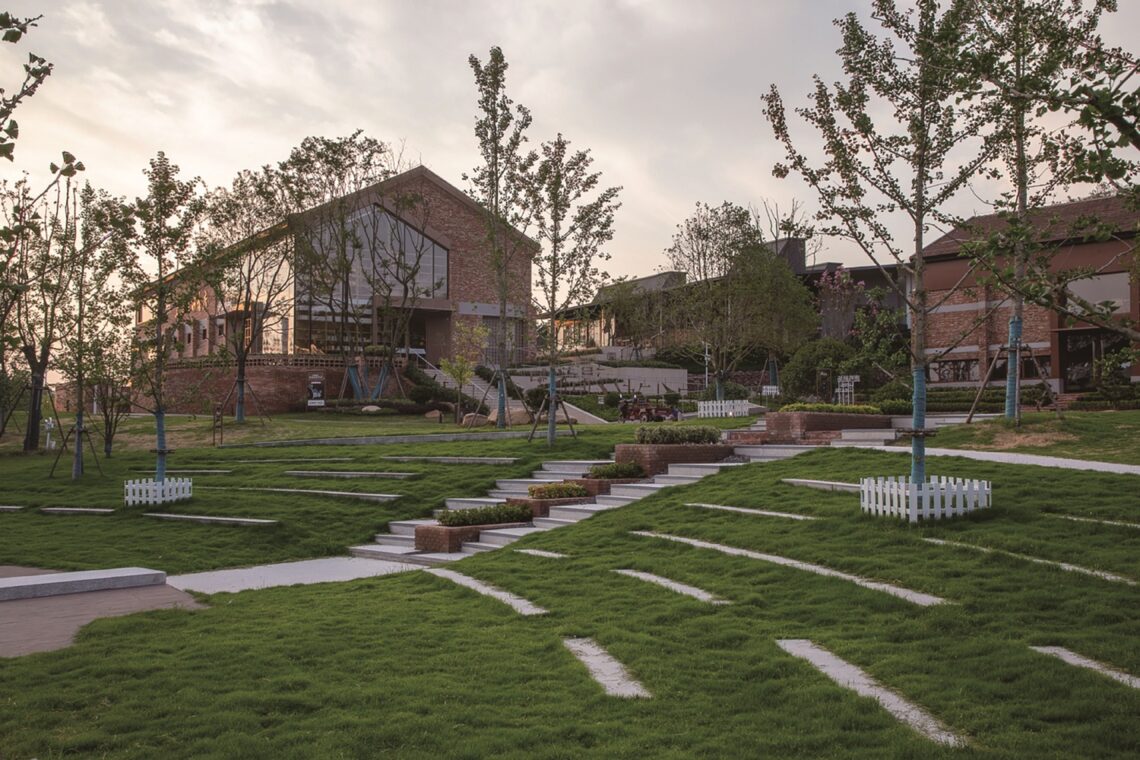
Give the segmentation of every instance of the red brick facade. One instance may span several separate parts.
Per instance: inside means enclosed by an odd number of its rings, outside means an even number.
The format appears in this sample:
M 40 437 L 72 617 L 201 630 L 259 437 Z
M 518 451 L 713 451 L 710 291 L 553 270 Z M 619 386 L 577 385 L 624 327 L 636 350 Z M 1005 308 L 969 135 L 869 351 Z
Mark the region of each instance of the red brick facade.
M 799 443 L 810 437 L 810 433 L 817 431 L 840 431 L 846 429 L 885 429 L 891 427 L 891 418 L 885 415 L 829 413 L 823 412 L 773 412 L 765 415 L 767 443 Z
M 670 464 L 691 463 L 709 463 L 719 461 L 733 455 L 733 446 L 721 444 L 618 444 L 615 448 L 615 461 L 619 463 L 633 462 L 639 464 L 648 476 L 667 473 Z

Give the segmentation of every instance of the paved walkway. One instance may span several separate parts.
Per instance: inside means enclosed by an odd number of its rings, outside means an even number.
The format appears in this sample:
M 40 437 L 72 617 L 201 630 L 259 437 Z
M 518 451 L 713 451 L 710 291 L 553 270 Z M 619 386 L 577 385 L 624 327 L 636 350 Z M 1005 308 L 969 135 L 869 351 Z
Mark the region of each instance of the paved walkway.
M 190 595 L 171 587 L 163 585 L 72 594 L 51 597 L 0 602 L 0 657 L 12 657 L 65 648 L 73 643 L 76 635 L 82 627 L 99 618 L 121 616 L 149 610 L 171 608 L 196 609 L 202 607 Z M 14 566 L 0 566 L 0 578 L 52 573 L 56 571 Z
M 231 592 L 280 586 L 347 581 L 423 568 L 405 563 L 343 557 L 335 557 L 198 573 L 167 577 L 167 584 L 176 588 L 210 594 L 222 592 Z
M 1032 465 L 1055 468 L 1123 474 L 1140 475 L 1140 466 L 1114 463 L 1007 452 L 983 451 L 964 449 L 926 448 L 926 456 L 956 456 L 981 461 L 1026 465 Z M 909 454 L 910 447 L 886 446 L 861 447 L 859 448 Z

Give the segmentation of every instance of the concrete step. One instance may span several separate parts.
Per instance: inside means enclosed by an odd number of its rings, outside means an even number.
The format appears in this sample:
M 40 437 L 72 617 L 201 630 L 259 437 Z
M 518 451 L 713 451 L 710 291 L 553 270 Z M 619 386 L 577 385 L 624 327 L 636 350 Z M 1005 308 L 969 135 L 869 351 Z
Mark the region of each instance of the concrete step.
M 650 495 L 667 486 L 663 484 L 651 483 L 639 483 L 635 484 L 613 485 L 610 490 L 610 496 L 640 498 Z
M 845 441 L 855 441 L 870 440 L 875 441 L 885 439 L 892 440 L 898 436 L 895 430 L 886 428 L 878 429 L 848 429 L 842 430 L 840 440 Z
M 547 529 L 552 529 L 574 524 L 578 520 L 570 520 L 553 517 L 538 517 L 532 519 L 532 524 L 536 527 Z
M 54 573 L 30 576 L 0 578 L 0 602 L 22 599 L 37 598 L 93 591 L 133 588 L 165 584 L 166 572 L 138 567 L 123 567 L 110 569 Z
M 535 477 L 528 479 L 504 479 L 496 481 L 496 489 L 506 491 L 517 491 L 525 494 L 530 486 L 562 482 L 562 478 L 556 477 Z
M 499 545 L 480 542 L 464 542 L 461 547 L 461 553 L 465 555 L 471 555 L 503 548 Z
M 613 506 L 597 503 L 599 504 L 579 504 L 551 507 L 549 517 L 555 519 L 574 521 L 584 519 L 598 513 L 606 511 L 615 507 Z M 607 497 L 596 497 L 599 498 L 609 498 Z
M 560 482 L 565 479 L 581 477 L 585 474 L 586 470 L 567 472 L 560 472 L 558 473 L 546 470 L 541 469 L 532 471 L 531 476 L 532 479 L 550 480 L 554 482 Z
M 747 457 L 754 461 L 768 461 L 788 458 L 818 448 L 817 446 L 809 445 L 774 444 L 754 446 L 742 446 L 734 448 L 734 453 L 739 456 Z
M 480 542 L 483 543 L 504 546 L 514 542 L 530 534 L 543 532 L 548 529 L 536 527 L 521 527 L 517 528 L 507 528 L 483 531 L 480 532 Z
M 698 482 L 701 478 L 697 476 L 671 475 L 658 475 L 653 478 L 653 483 L 667 486 L 678 485 L 684 485 Z
M 420 519 L 418 520 L 403 520 L 390 522 L 387 527 L 389 534 L 414 536 L 416 526 L 424 525 L 434 525 L 438 522 L 434 519 Z
M 432 566 L 445 563 L 462 557 L 461 553 L 447 554 L 417 552 L 413 547 L 379 545 L 374 543 L 360 546 L 349 547 L 349 553 L 355 557 L 400 562 L 419 565 Z
M 378 545 L 391 546 L 401 546 L 414 547 L 415 543 L 414 535 L 390 534 L 376 534 L 374 540 Z
M 849 448 L 872 447 L 886 445 L 894 442 L 894 438 L 886 439 L 873 439 L 851 440 L 846 441 L 842 440 L 837 440 L 830 443 L 830 447 L 835 448 Z
M 445 500 L 445 505 L 447 509 L 467 509 L 484 507 L 504 503 L 506 498 L 449 498 Z
M 716 463 L 704 463 L 670 464 L 668 471 L 668 475 L 672 476 L 701 477 L 714 474 L 725 468 L 739 466 L 746 464 L 741 462 L 725 463 L 718 462 Z
M 609 495 L 595 497 L 595 500 L 598 505 L 613 508 L 624 506 L 640 499 L 642 497 L 632 497 Z
M 543 462 L 542 469 L 548 473 L 554 473 L 576 475 L 584 474 L 591 466 L 598 465 L 609 464 L 613 460 L 566 460 L 560 461 Z

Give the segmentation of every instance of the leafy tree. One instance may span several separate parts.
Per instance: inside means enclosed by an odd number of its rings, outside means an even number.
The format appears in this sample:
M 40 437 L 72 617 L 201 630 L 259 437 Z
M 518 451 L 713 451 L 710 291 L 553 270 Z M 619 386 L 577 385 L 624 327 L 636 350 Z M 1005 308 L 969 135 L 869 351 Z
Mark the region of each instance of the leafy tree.
M 508 66 L 500 47 L 491 47 L 486 64 L 472 54 L 469 58 L 479 97 L 475 131 L 482 163 L 464 178 L 470 182 L 473 197 L 483 206 L 486 238 L 491 255 L 492 271 L 499 300 L 499 314 L 494 335 L 498 397 L 497 427 L 506 427 L 507 404 L 508 330 L 508 304 L 512 296 L 520 293 L 517 273 L 523 264 L 528 263 L 534 252 L 534 245 L 517 231 L 526 231 L 532 217 L 526 178 L 537 157 L 534 152 L 524 153 L 525 133 L 532 120 L 529 110 L 513 102 L 506 93 L 506 73 Z
M 847 270 L 841 268 L 825 272 L 820 277 L 816 291 L 816 297 L 821 318 L 821 333 L 823 337 L 845 340 L 849 337 L 854 323 L 857 307 L 864 294 L 864 283 L 854 280 Z
M 272 184 L 272 173 L 267 169 L 260 172 L 241 171 L 228 188 L 218 188 L 206 198 L 205 217 L 207 225 L 198 246 L 200 252 L 198 266 L 207 285 L 206 296 L 213 299 L 217 313 L 223 316 L 226 325 L 225 350 L 233 357 L 235 366 L 235 423 L 245 422 L 248 356 L 260 351 L 270 327 L 282 320 L 292 300 L 293 237 L 287 233 L 287 225 L 279 224 L 280 214 Z
M 462 419 L 463 393 L 463 385 L 472 379 L 485 346 L 489 331 L 477 319 L 462 319 L 455 322 L 452 333 L 451 357 L 442 359 L 440 363 L 441 368 L 456 382 L 457 401 L 455 411 L 455 420 L 458 425 Z
M 677 228 L 671 247 L 665 251 L 672 269 L 686 273 L 686 284 L 670 293 L 668 305 L 672 322 L 697 343 L 689 344 L 703 353 L 707 346 L 709 365 L 716 379 L 717 399 L 724 399 L 723 385 L 729 374 L 750 354 L 762 347 L 783 354 L 815 332 L 817 319 L 809 293 L 783 260 L 765 246 L 750 211 L 727 201 L 717 208 L 698 202 L 694 214 Z
M 541 157 L 529 182 L 530 203 L 536 222 L 536 237 L 543 249 L 534 259 L 536 265 L 539 308 L 548 315 L 548 446 L 553 446 L 556 439 L 556 418 L 557 382 L 555 369 L 559 354 L 557 315 L 569 306 L 582 302 L 591 297 L 606 275 L 596 266 L 610 257 L 602 248 L 613 238 L 613 217 L 620 204 L 617 199 L 620 187 L 598 188 L 601 173 L 591 171 L 592 159 L 587 151 L 570 152 L 570 143 L 560 133 L 554 140 L 541 145 Z
M 626 341 L 631 349 L 632 358 L 642 359 L 642 353 L 663 331 L 663 300 L 668 295 L 643 292 L 634 282 L 619 280 L 606 286 L 599 294 L 602 301 L 601 313 L 607 327 L 612 330 L 612 339 Z
M 168 363 L 174 351 L 180 348 L 178 337 L 188 310 L 201 289 L 198 274 L 193 268 L 193 237 L 204 210 L 198 177 L 188 181 L 179 179 L 180 169 L 160 151 L 144 171 L 148 181 L 147 197 L 137 199 L 134 205 L 137 228 L 134 249 L 127 274 L 135 290 L 135 303 L 140 315 L 134 371 L 135 382 L 147 393 L 156 425 L 156 481 L 164 482 L 168 452 L 165 422 L 167 395 L 165 382 Z
M 14 112 L 21 102 L 32 96 L 51 73 L 54 65 L 34 53 L 29 53 L 27 63 L 23 66 L 24 78 L 17 90 L 10 95 L 0 89 L 0 156 L 11 161 L 14 157 L 15 142 L 19 134 L 18 124 L 12 117 Z M 18 43 L 39 20 L 42 16 L 27 18 L 19 18 L 7 12 L 0 12 L 0 41 L 12 44 Z
M 796 147 L 778 89 L 773 85 L 767 97 L 766 115 L 786 151 L 788 163 L 776 166 L 775 175 L 800 174 L 816 192 L 821 205 L 820 218 L 831 223 L 825 232 L 852 240 L 877 266 L 893 261 L 902 275 L 892 285 L 910 309 L 912 330 L 910 347 L 914 405 L 913 429 L 925 429 L 926 367 L 935 358 L 927 354 L 925 340 L 927 316 L 939 305 L 929 300 L 921 252 L 931 224 L 952 222 L 943 206 L 963 189 L 990 157 L 987 144 L 978 145 L 990 115 L 959 100 L 963 85 L 959 61 L 972 20 L 973 0 L 951 0 L 944 11 L 938 0 L 917 0 L 909 10 L 901 10 L 893 0 L 873 0 L 873 16 L 888 34 L 880 40 L 865 28 L 853 12 L 837 22 L 844 40 L 839 52 L 847 81 L 829 86 L 816 76 L 812 106 L 797 111 L 821 136 L 826 160 L 817 167 Z M 925 441 L 920 432 L 912 438 L 911 480 L 925 482 Z M 898 213 L 909 221 L 912 233 L 906 240 L 896 240 L 889 230 L 889 218 Z

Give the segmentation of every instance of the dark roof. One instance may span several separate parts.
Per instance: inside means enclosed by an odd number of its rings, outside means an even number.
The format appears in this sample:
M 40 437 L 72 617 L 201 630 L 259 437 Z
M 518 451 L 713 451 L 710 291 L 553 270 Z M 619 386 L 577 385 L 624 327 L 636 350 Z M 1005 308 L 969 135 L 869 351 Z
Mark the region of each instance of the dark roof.
M 686 284 L 686 273 L 681 271 L 665 271 L 637 279 L 625 280 L 618 283 L 613 283 L 599 288 L 591 304 L 604 303 L 609 300 L 609 292 L 616 286 L 624 284 L 631 285 L 636 292 L 641 293 L 659 292 L 677 287 Z
M 1056 243 L 1084 240 L 1091 232 L 1091 225 L 1106 225 L 1120 235 L 1134 235 L 1140 222 L 1140 209 L 1132 208 L 1124 196 L 1109 196 L 1081 200 L 1047 206 L 1030 212 L 1030 221 L 1040 234 L 1038 243 Z M 939 256 L 957 255 L 964 243 L 983 239 L 1007 225 L 1006 216 L 997 213 L 974 217 L 922 249 L 924 258 Z

